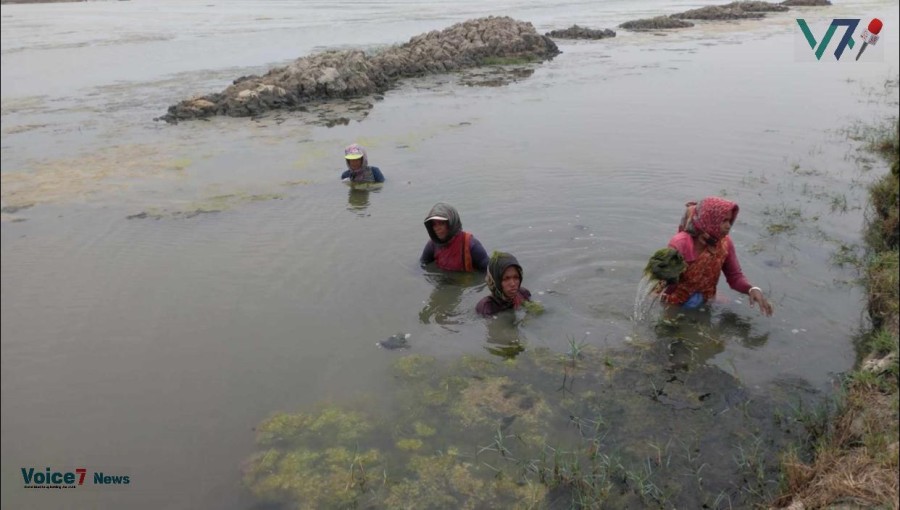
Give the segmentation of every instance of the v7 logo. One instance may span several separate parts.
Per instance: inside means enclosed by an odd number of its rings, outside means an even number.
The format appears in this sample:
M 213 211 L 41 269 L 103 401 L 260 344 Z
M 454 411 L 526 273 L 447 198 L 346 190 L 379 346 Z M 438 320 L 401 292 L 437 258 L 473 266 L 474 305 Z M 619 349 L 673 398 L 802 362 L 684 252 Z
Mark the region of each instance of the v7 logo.
M 817 60 L 820 60 L 826 48 L 838 27 L 843 26 L 848 28 L 839 42 L 834 54 L 838 61 L 841 57 L 845 48 L 849 47 L 851 49 L 854 47 L 853 34 L 860 21 L 859 19 L 834 19 L 830 25 L 820 43 L 816 46 L 816 40 L 804 19 L 796 19 L 797 22 L 810 46 L 815 52 Z

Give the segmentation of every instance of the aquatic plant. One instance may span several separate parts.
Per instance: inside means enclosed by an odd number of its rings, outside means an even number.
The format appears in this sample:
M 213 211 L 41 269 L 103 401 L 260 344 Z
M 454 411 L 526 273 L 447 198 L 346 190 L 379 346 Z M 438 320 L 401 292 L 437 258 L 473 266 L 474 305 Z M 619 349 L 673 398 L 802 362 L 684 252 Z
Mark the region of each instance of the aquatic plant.
M 462 356 L 457 363 L 458 367 L 466 373 L 476 375 L 487 375 L 497 373 L 500 367 L 498 365 L 495 361 L 481 357 L 467 354 Z
M 463 427 L 472 427 L 478 425 L 492 427 L 503 419 L 513 416 L 519 421 L 533 425 L 538 424 L 541 419 L 549 415 L 550 410 L 541 397 L 530 386 L 515 382 L 507 377 L 489 377 L 478 381 L 474 381 L 461 391 L 459 400 L 455 402 L 450 411 L 460 422 Z
M 327 441 L 331 444 L 353 442 L 369 431 L 372 427 L 371 420 L 362 413 L 344 410 L 334 406 L 324 406 L 317 415 L 313 415 L 301 413 L 294 414 L 280 413 L 273 415 L 257 427 L 257 442 L 262 446 L 270 446 L 282 444 L 296 444 L 314 438 Z
M 412 438 L 408 438 L 397 441 L 396 445 L 398 449 L 403 450 L 407 450 L 411 451 L 420 450 L 424 445 L 423 441 L 419 439 Z
M 644 269 L 644 275 L 650 275 L 656 280 L 665 282 L 670 284 L 676 283 L 687 266 L 683 256 L 675 248 L 664 248 L 657 251 L 652 255 Z
M 338 447 L 325 449 L 296 448 L 285 452 L 268 450 L 254 457 L 245 471 L 244 482 L 254 495 L 263 501 L 274 503 L 291 503 L 299 508 L 348 507 L 354 506 L 371 492 L 370 488 L 378 479 L 376 466 L 380 464 L 382 454 L 373 449 L 361 453 Z
M 436 361 L 434 357 L 416 354 L 412 354 L 398 359 L 393 366 L 393 371 L 396 377 L 407 380 L 421 379 L 433 373 Z
M 636 323 L 642 322 L 648 315 L 653 306 L 660 301 L 661 292 L 665 285 L 677 283 L 687 266 L 682 255 L 676 250 L 672 248 L 663 248 L 655 252 L 650 258 L 644 269 L 642 278 L 637 287 L 632 320 Z
M 716 368 L 698 366 L 690 377 L 682 380 L 664 370 L 663 349 L 635 352 L 602 350 L 571 337 L 568 353 L 556 353 L 542 348 L 524 352 L 515 363 L 502 363 L 470 355 L 448 363 L 415 354 L 401 359 L 394 370 L 403 381 L 388 404 L 379 407 L 389 418 L 324 405 L 318 412 L 275 415 L 259 426 L 260 452 L 251 458 L 245 471 L 246 486 L 263 501 L 295 507 L 462 508 L 537 508 L 563 504 L 573 508 L 622 507 L 696 507 L 727 499 L 734 506 L 751 506 L 760 496 L 759 484 L 740 493 L 729 476 L 747 472 L 729 457 L 718 454 L 728 438 L 746 436 L 740 432 L 749 428 L 780 442 L 758 417 L 773 414 L 748 399 L 744 413 L 725 413 L 711 394 L 733 387 L 736 381 Z M 759 451 L 753 462 L 768 474 L 776 461 L 768 449 Z M 559 394 L 554 381 L 559 374 L 579 385 Z M 686 440 L 682 456 L 674 446 Z
M 528 313 L 532 315 L 539 315 L 544 312 L 544 308 L 542 304 L 537 301 L 530 300 L 522 302 L 522 306 L 526 311 Z
M 431 427 L 425 423 L 418 421 L 413 423 L 413 427 L 414 431 L 417 436 L 425 438 L 433 436 L 436 432 L 435 428 Z
M 519 483 L 509 477 L 493 473 L 476 464 L 465 462 L 456 455 L 419 456 L 412 456 L 406 466 L 408 476 L 390 488 L 390 493 L 384 500 L 384 508 L 417 509 L 439 509 L 450 508 L 467 509 L 490 508 L 534 508 L 546 497 L 547 489 L 539 484 Z

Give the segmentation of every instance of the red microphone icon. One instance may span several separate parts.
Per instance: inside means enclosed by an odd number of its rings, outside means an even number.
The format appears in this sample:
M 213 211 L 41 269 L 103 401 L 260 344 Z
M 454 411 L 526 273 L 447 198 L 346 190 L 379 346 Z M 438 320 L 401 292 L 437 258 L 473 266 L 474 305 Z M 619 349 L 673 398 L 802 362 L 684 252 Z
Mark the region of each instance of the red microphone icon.
M 869 23 L 867 28 L 860 37 L 863 39 L 863 43 L 855 59 L 858 61 L 863 52 L 869 44 L 875 45 L 879 38 L 878 35 L 882 28 L 883 24 L 881 20 L 877 18 L 873 18 Z

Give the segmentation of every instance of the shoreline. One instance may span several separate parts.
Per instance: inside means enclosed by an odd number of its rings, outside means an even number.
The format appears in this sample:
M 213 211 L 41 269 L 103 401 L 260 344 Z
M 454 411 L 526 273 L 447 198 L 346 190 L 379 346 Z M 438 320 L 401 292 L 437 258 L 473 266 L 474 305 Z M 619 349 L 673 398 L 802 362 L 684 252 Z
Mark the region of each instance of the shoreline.
M 815 452 L 814 458 L 805 461 L 793 450 L 785 452 L 783 467 L 785 486 L 784 493 L 773 502 L 773 506 L 798 510 L 850 503 L 896 509 L 900 489 L 897 476 L 900 459 L 898 436 L 900 429 L 897 405 L 898 385 L 898 340 L 900 336 L 900 290 L 898 286 L 898 170 L 900 166 L 900 126 L 895 119 L 892 126 L 879 128 L 869 142 L 867 149 L 883 158 L 888 172 L 869 186 L 870 205 L 864 230 L 865 259 L 857 263 L 868 295 L 867 310 L 873 327 L 855 342 L 858 360 L 853 371 L 845 377 L 834 408 L 825 408 L 820 415 L 804 423 Z

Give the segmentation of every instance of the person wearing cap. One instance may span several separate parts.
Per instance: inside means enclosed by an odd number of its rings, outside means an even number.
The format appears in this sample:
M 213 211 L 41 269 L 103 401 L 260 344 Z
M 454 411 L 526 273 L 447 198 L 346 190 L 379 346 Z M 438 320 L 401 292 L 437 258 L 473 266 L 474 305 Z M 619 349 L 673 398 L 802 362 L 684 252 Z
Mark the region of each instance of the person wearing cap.
M 454 207 L 444 203 L 438 203 L 429 212 L 424 222 L 427 231 L 430 238 L 423 251 L 419 261 L 424 265 L 435 261 L 440 269 L 451 271 L 472 271 L 485 272 L 488 264 L 488 255 L 481 243 L 470 233 L 462 230 L 462 224 L 458 213 Z
M 367 154 L 364 148 L 357 144 L 351 144 L 345 148 L 344 153 L 347 170 L 342 173 L 341 179 L 352 183 L 382 183 L 386 180 L 379 168 L 368 164 Z
M 523 277 L 523 269 L 514 256 L 508 253 L 500 252 L 495 252 L 490 259 L 485 279 L 491 295 L 483 298 L 476 306 L 476 312 L 483 316 L 490 317 L 504 310 L 519 309 L 525 301 L 530 301 L 531 293 L 521 285 Z
M 739 209 L 736 203 L 717 197 L 706 197 L 700 203 L 689 202 L 676 235 L 670 239 L 668 246 L 678 251 L 684 259 L 686 267 L 676 282 L 668 284 L 663 282 L 660 289 L 662 300 L 667 303 L 688 308 L 696 308 L 714 299 L 720 274 L 724 273 L 729 286 L 736 291 L 748 295 L 750 306 L 758 305 L 760 312 L 767 316 L 772 316 L 773 308 L 760 288 L 752 285 L 743 274 L 733 243 L 728 234 L 736 219 Z

